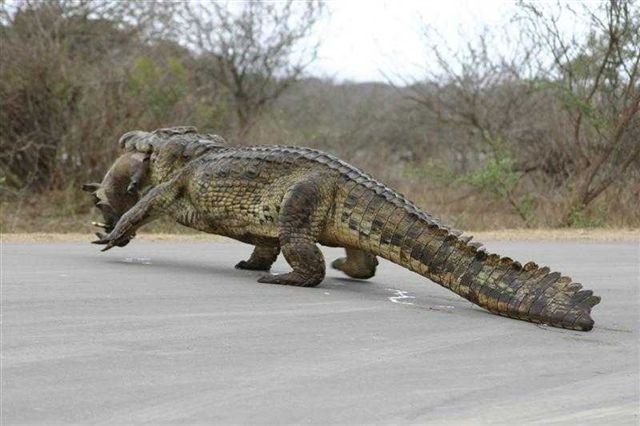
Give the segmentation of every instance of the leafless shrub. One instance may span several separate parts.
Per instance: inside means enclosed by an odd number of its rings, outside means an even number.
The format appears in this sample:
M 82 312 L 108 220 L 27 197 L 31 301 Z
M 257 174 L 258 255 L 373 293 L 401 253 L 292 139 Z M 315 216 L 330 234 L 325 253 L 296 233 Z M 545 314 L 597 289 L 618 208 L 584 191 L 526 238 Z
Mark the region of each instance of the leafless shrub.
M 546 47 L 545 51 L 554 59 L 547 71 L 547 86 L 558 98 L 566 119 L 571 123 L 571 133 L 564 136 L 561 146 L 570 160 L 572 206 L 565 220 L 570 221 L 572 215 L 582 210 L 614 183 L 624 178 L 633 164 L 637 168 L 640 164 L 640 66 L 640 7 L 637 2 L 621 0 L 609 0 L 597 10 L 592 10 L 586 5 L 578 12 L 567 6 L 564 11 L 587 18 L 590 31 L 586 40 L 567 39 L 558 26 L 559 15 L 544 10 L 534 3 L 522 3 L 523 19 L 528 25 L 529 33 L 534 41 Z
M 589 31 L 585 38 L 570 38 L 559 29 L 559 17 L 539 8 L 537 3 L 521 4 L 520 13 L 515 21 L 523 37 L 516 50 L 505 54 L 496 53 L 491 38 L 498 35 L 488 32 L 468 44 L 463 53 L 447 51 L 429 35 L 433 61 L 437 66 L 420 81 L 411 83 L 406 97 L 430 113 L 438 125 L 457 133 L 458 138 L 448 141 L 458 160 L 452 163 L 452 167 L 467 174 L 457 182 L 466 182 L 505 200 L 526 224 L 530 222 L 532 209 L 546 199 L 568 200 L 560 223 L 574 224 L 586 209 L 603 191 L 627 178 L 632 169 L 636 177 L 640 164 L 639 73 L 640 13 L 636 2 L 612 0 L 592 11 L 587 4 L 579 13 L 561 5 L 555 8 L 587 19 Z M 472 173 L 466 172 L 469 163 L 474 165 Z
M 187 124 L 222 134 L 237 143 L 306 145 L 333 152 L 399 189 L 431 212 L 444 215 L 464 227 L 588 225 L 607 224 L 633 226 L 640 224 L 640 186 L 638 102 L 638 2 L 611 1 L 583 9 L 562 11 L 589 22 L 588 37 L 570 37 L 559 29 L 557 8 L 524 3 L 513 23 L 522 37 L 511 51 L 496 52 L 498 34 L 489 30 L 462 49 L 447 51 L 446 42 L 428 34 L 426 40 L 433 49 L 425 61 L 438 65 L 421 79 L 394 86 L 380 83 L 340 83 L 305 77 L 306 66 L 318 53 L 311 29 L 325 12 L 325 4 L 316 2 L 214 2 L 128 2 L 68 0 L 0 2 L 0 168 L 0 197 L 17 204 L 1 213 L 9 212 L 14 229 L 28 229 L 45 212 L 49 231 L 63 222 L 54 215 L 65 216 L 66 230 L 78 223 L 70 218 L 89 213 L 89 207 L 75 200 L 75 183 L 100 176 L 116 153 L 116 139 L 125 131 Z M 33 223 L 22 217 L 29 210 Z
M 323 3 L 316 1 L 295 2 L 289 0 L 277 3 L 252 1 L 232 5 L 217 2 L 197 3 L 185 2 L 179 18 L 184 29 L 178 36 L 198 52 L 210 76 L 225 89 L 232 103 L 236 118 L 238 134 L 243 137 L 262 112 L 300 77 L 307 66 L 316 58 L 318 45 L 310 44 L 309 37 L 315 24 L 325 11 Z

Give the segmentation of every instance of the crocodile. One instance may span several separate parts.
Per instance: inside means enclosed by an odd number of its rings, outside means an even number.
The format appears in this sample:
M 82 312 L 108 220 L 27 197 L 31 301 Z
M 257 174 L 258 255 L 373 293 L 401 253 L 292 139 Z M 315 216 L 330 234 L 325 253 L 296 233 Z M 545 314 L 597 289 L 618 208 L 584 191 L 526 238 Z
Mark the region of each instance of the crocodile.
M 562 328 L 585 331 L 592 330 L 591 308 L 600 302 L 600 298 L 568 277 L 532 262 L 524 264 L 510 258 L 488 252 L 470 236 L 445 224 L 403 196 L 352 165 L 320 150 L 294 146 L 228 146 L 220 135 L 201 134 L 193 127 L 174 127 L 151 132 L 135 131 L 124 134 L 119 141 L 121 153 L 101 182 L 83 186 L 103 213 L 104 223 L 96 224 L 104 228 L 94 243 L 104 245 L 103 251 L 128 244 L 139 227 L 161 216 L 169 216 L 178 223 L 205 232 L 224 236 L 256 246 L 249 258 L 238 263 L 235 268 L 268 271 L 281 252 L 292 269 L 289 273 L 263 275 L 258 282 L 309 287 L 318 286 L 325 277 L 325 260 L 318 245 L 346 248 L 346 256 L 333 261 L 332 267 L 353 278 L 366 279 L 375 275 L 379 256 L 421 275 L 494 314 Z

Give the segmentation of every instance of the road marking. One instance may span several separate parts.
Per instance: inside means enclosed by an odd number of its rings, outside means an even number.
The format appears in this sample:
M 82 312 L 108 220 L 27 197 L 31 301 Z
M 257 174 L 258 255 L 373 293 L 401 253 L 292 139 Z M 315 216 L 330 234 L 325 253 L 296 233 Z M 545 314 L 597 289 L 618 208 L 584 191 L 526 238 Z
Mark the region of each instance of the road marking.
M 388 298 L 391 302 L 401 304 L 410 305 L 414 305 L 414 303 L 406 301 L 403 301 L 403 299 L 415 299 L 414 295 L 413 297 L 408 295 L 409 291 L 397 290 L 399 289 L 388 288 L 387 290 L 395 292 L 395 296 L 389 297 Z

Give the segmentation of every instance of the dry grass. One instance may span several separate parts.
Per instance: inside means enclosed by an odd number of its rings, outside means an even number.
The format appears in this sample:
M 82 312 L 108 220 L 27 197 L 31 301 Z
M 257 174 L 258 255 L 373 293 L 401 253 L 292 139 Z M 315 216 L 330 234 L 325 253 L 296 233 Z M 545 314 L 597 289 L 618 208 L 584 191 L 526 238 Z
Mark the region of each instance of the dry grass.
M 47 233 L 37 232 L 35 233 L 9 233 L 0 235 L 3 243 L 22 243 L 45 242 L 91 242 L 97 238 L 91 233 Z M 192 234 L 177 234 L 155 233 L 141 233 L 136 236 L 136 240 L 160 242 L 158 241 L 185 242 L 222 242 L 233 241 L 227 238 L 215 235 L 202 233 Z
M 24 197 L 18 202 L 2 203 L 0 214 L 0 232 L 3 242 L 44 242 L 49 241 L 88 242 L 95 239 L 93 233 L 96 229 L 90 224 L 91 220 L 99 220 L 99 215 L 91 206 L 84 193 L 71 188 L 66 190 Z M 521 229 L 521 224 L 510 215 L 495 206 L 487 205 L 481 208 L 481 203 L 454 209 L 451 203 L 439 191 L 430 191 L 428 199 L 418 191 L 412 191 L 422 206 L 432 206 L 431 211 L 446 218 L 445 223 L 454 224 L 462 229 L 476 229 L 468 232 L 480 241 L 489 240 L 574 240 L 615 241 L 640 241 L 640 228 L 635 226 L 625 226 L 624 222 L 613 221 L 598 228 L 575 229 L 571 228 L 551 229 L 541 224 L 535 229 Z M 168 218 L 147 225 L 137 238 L 144 241 L 168 241 L 177 242 L 186 241 L 219 242 L 228 240 L 222 237 L 202 233 L 173 223 Z M 634 217 L 631 223 L 637 223 Z M 506 227 L 511 229 L 499 229 Z
M 526 241 L 530 240 L 567 241 L 585 240 L 590 241 L 633 241 L 640 242 L 640 229 L 512 229 L 507 230 L 468 232 L 480 241 L 502 240 L 507 241 Z M 95 238 L 91 233 L 9 233 L 1 235 L 2 243 L 57 242 L 89 242 Z M 137 240 L 159 242 L 167 241 L 174 242 L 229 242 L 234 241 L 224 237 L 202 233 L 189 234 L 142 233 L 137 236 Z
M 527 240 L 540 240 L 557 241 L 561 240 L 572 241 L 581 240 L 604 241 L 636 241 L 640 242 L 640 229 L 633 229 L 623 228 L 619 229 L 607 228 L 599 228 L 593 229 L 513 229 L 489 231 L 468 232 L 481 241 L 486 240 L 502 240 L 506 241 Z
M 532 213 L 533 220 L 527 224 L 511 209 L 502 202 L 491 198 L 485 194 L 471 193 L 467 190 L 420 185 L 415 182 L 389 172 L 380 179 L 387 182 L 432 215 L 442 218 L 442 222 L 463 230 L 471 229 L 481 231 L 527 228 L 536 229 L 554 229 L 561 223 L 560 218 L 565 207 L 556 202 L 542 200 L 538 209 Z M 32 194 L 26 194 L 0 203 L 0 233 L 77 233 L 91 235 L 94 231 L 91 220 L 100 220 L 100 214 L 92 206 L 89 198 L 76 184 L 64 189 Z M 637 196 L 614 192 L 605 194 L 585 212 L 585 216 L 573 225 L 577 228 L 603 229 L 605 233 L 609 233 L 608 229 L 640 229 L 640 214 L 637 208 Z M 179 226 L 166 217 L 144 227 L 145 233 L 172 234 L 196 234 L 194 230 Z M 586 231 L 575 230 L 578 235 Z

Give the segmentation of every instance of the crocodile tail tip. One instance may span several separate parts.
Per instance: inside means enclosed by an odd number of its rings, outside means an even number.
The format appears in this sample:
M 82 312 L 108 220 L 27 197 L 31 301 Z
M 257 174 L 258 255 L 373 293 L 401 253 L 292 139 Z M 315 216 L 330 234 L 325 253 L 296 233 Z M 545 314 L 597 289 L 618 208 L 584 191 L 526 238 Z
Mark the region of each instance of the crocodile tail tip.
M 592 308 L 602 301 L 599 296 L 595 296 L 591 290 L 580 290 L 572 296 L 572 301 L 574 303 L 574 311 L 575 313 L 573 321 L 573 328 L 577 330 L 586 331 L 592 330 L 594 325 L 594 321 L 590 316 Z

